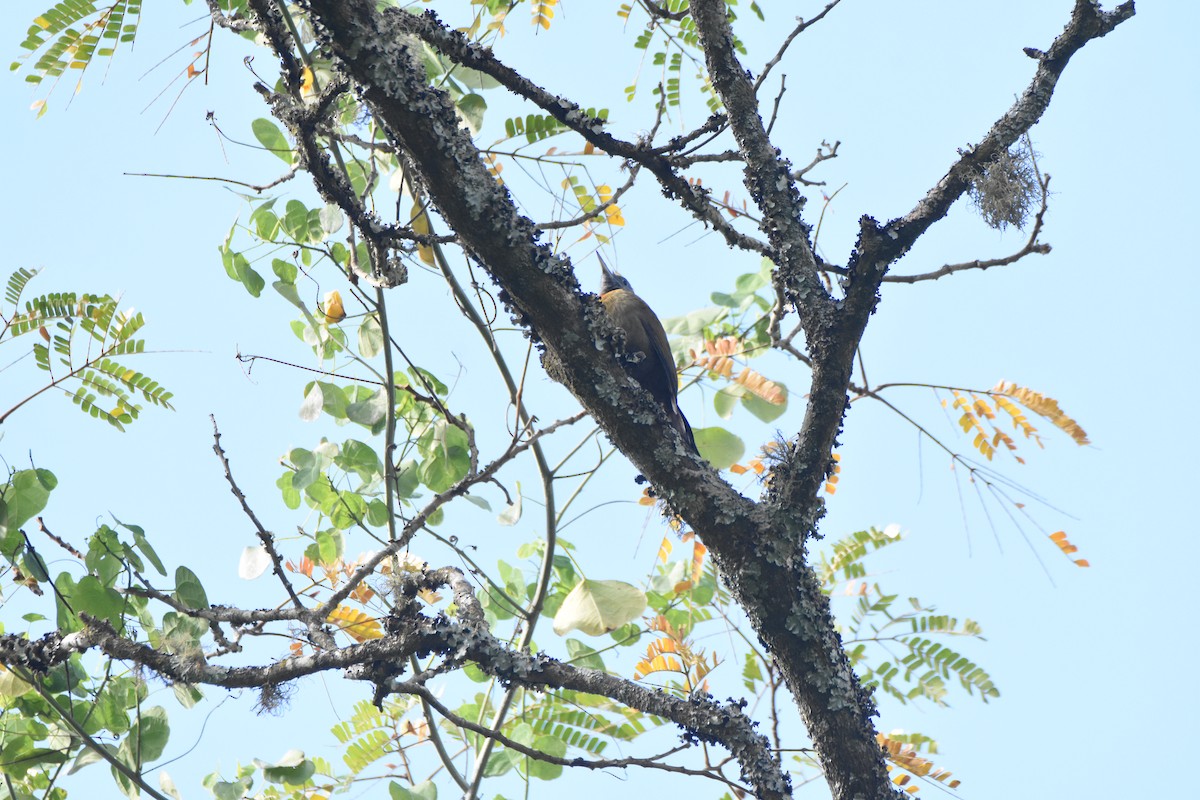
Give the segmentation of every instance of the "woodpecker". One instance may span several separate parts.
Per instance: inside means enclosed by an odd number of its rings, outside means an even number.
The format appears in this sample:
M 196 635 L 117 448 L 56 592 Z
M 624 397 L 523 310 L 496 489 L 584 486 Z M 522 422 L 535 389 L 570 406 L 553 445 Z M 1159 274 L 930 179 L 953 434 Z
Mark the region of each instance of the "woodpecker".
M 691 427 L 680 409 L 677 401 L 678 377 L 665 331 L 659 319 L 645 302 L 636 295 L 627 279 L 609 269 L 601 258 L 602 278 L 600 299 L 613 322 L 625 333 L 627 351 L 632 354 L 641 353 L 642 359 L 624 364 L 630 375 L 659 402 L 674 426 L 692 451 L 698 453 Z

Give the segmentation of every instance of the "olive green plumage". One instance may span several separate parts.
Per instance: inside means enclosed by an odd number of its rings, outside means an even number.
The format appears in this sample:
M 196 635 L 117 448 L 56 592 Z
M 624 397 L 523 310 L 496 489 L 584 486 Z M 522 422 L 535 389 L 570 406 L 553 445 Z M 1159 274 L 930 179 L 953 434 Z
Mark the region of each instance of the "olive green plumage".
M 606 264 L 600 260 L 603 273 L 600 298 L 613 322 L 625 332 L 626 350 L 629 354 L 642 353 L 642 359 L 624 364 L 630 375 L 658 401 L 687 445 L 698 453 L 692 431 L 677 402 L 678 378 L 666 334 L 661 323 L 649 306 L 634 293 L 628 281 L 622 276 L 609 270 Z

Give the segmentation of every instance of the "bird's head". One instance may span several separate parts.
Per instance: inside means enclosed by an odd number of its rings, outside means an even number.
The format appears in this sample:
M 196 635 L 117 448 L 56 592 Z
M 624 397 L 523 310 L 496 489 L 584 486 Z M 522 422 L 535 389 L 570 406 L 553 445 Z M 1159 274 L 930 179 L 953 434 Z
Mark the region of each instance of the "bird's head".
M 634 293 L 628 280 L 621 275 L 609 269 L 606 263 L 597 255 L 598 259 L 602 268 L 601 295 L 619 289 Z

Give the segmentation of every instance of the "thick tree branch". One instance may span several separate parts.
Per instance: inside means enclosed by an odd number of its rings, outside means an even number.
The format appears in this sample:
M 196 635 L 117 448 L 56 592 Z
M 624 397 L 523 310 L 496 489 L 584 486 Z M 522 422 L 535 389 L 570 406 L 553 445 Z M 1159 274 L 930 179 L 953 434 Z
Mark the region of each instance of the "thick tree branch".
M 707 191 L 678 174 L 669 159 L 658 151 L 619 139 L 603 131 L 603 121 L 589 118 L 576 103 L 547 91 L 502 63 L 487 49 L 469 40 L 459 32 L 444 26 L 431 11 L 420 15 L 410 14 L 390 15 L 395 33 L 402 36 L 416 36 L 456 62 L 491 76 L 511 92 L 532 102 L 599 149 L 611 155 L 641 164 L 655 176 L 668 196 L 676 199 L 698 219 L 720 232 L 731 246 L 765 254 L 766 246 L 760 241 L 738 231 L 710 202 Z
M 16 635 L 0 635 L 0 662 L 42 674 L 69 658 L 72 653 L 96 649 L 113 658 L 143 665 L 172 681 L 234 688 L 269 687 L 328 670 L 346 670 L 348 677 L 374 681 L 383 692 L 416 690 L 418 686 L 395 682 L 410 656 L 424 657 L 437 653 L 453 664 L 469 659 L 499 680 L 537 690 L 566 689 L 609 697 L 631 708 L 669 719 L 684 729 L 687 739 L 719 743 L 737 757 L 744 777 L 760 799 L 789 797 L 790 784 L 766 738 L 758 734 L 738 704 L 722 705 L 706 697 L 679 698 L 600 671 L 568 665 L 545 656 L 516 652 L 490 634 L 471 584 L 459 570 L 448 567 L 402 578 L 397 591 L 398 611 L 386 620 L 387 636 L 334 650 L 319 650 L 311 655 L 288 657 L 268 666 L 226 667 L 208 664 L 201 658 L 169 654 L 123 637 L 109 623 L 84 615 L 87 627 L 73 634 L 53 633 L 33 642 Z M 421 613 L 415 598 L 418 590 L 451 587 L 459 615 L 453 620 L 441 614 L 431 618 Z
M 971 178 L 978 174 L 1002 151 L 1012 146 L 1039 121 L 1046 110 L 1058 81 L 1071 58 L 1090 41 L 1104 36 L 1135 14 L 1134 0 L 1123 3 L 1110 12 L 1103 12 L 1095 0 L 1076 0 L 1070 21 L 1046 52 L 1032 51 L 1038 64 L 1032 81 L 1010 110 L 996 121 L 979 144 L 964 151 L 946 174 L 906 216 L 891 221 L 869 239 L 870 251 L 861 254 L 851 274 L 855 277 L 880 268 L 879 260 L 886 258 L 885 266 L 904 254 L 922 233 L 947 214 L 952 204 L 968 190 Z
M 582 297 L 569 264 L 538 241 L 536 229 L 482 165 L 479 152 L 461 127 L 448 96 L 430 85 L 407 43 L 414 33 L 456 61 L 491 74 L 518 94 L 529 97 L 602 150 L 641 162 L 661 179 L 659 164 L 639 149 L 608 136 L 573 104 L 556 98 L 498 64 L 487 51 L 446 30 L 430 15 L 413 15 L 391 9 L 377 12 L 373 0 L 305 0 L 320 42 L 345 70 L 394 145 L 411 160 L 428 195 L 468 249 L 502 287 L 501 299 L 545 347 L 548 367 L 585 405 L 617 445 L 703 537 L 734 594 L 782 670 L 818 750 L 835 797 L 893 797 L 873 735 L 874 702 L 855 679 L 830 618 L 828 601 L 804 559 L 804 543 L 823 511 L 817 493 L 844 410 L 853 358 L 886 268 L 903 250 L 883 260 L 872 249 L 881 231 L 864 222 L 864 238 L 843 282 L 844 299 L 836 302 L 822 286 L 788 165 L 775 151 L 758 116 L 752 86 L 732 54 L 724 3 L 705 0 L 692 4 L 715 84 L 728 106 L 737 143 L 747 162 L 746 181 L 760 207 L 782 286 L 799 309 L 813 363 L 813 389 L 799 441 L 786 447 L 774 471 L 766 505 L 752 504 L 686 451 L 649 396 L 630 380 L 611 351 L 612 326 L 594 301 Z M 552 670 L 538 674 L 541 685 L 553 685 Z M 484 671 L 504 668 L 480 658 Z M 667 167 L 667 178 L 682 180 Z
M 1030 234 L 1024 246 L 1008 256 L 991 259 L 977 259 L 972 261 L 944 265 L 938 269 L 923 273 L 908 275 L 889 274 L 884 277 L 884 282 L 906 283 L 910 284 L 937 279 L 963 271 L 974 270 L 985 270 L 993 267 L 1009 265 L 1033 254 L 1045 255 L 1051 253 L 1051 245 L 1037 241 L 1044 226 L 1044 218 L 1048 208 L 1048 185 L 1050 176 L 1046 175 L 1040 178 L 1041 194 L 1041 206 L 1036 214 Z

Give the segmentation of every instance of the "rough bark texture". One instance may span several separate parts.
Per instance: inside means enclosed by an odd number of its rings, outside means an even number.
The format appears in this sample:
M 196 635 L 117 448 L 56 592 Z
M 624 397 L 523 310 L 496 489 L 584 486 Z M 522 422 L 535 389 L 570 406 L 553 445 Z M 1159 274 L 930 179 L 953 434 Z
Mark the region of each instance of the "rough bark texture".
M 800 316 L 814 370 L 804 425 L 776 463 L 768 497 L 760 504 L 742 497 L 674 437 L 663 438 L 664 423 L 650 398 L 633 387 L 608 348 L 609 329 L 592 298 L 581 294 L 570 265 L 539 242 L 537 232 L 488 172 L 445 95 L 430 86 L 406 43 L 418 36 L 458 62 L 489 73 L 511 90 L 530 99 L 607 152 L 648 165 L 666 190 L 700 218 L 712 222 L 711 209 L 658 152 L 612 139 L 575 104 L 552 95 L 500 64 L 490 53 L 442 26 L 432 14 L 416 16 L 393 10 L 377 11 L 373 0 L 307 0 L 322 45 L 329 48 L 395 144 L 419 171 L 425 190 L 466 247 L 498 283 L 513 314 L 544 345 L 561 379 L 630 459 L 703 538 L 759 636 L 779 664 L 810 732 L 835 798 L 895 797 L 873 734 L 874 701 L 853 675 L 817 580 L 805 562 L 805 546 L 824 510 L 818 494 L 842 420 L 853 358 L 887 270 L 965 191 L 969 177 L 1040 119 L 1059 75 L 1074 52 L 1133 14 L 1132 2 L 1106 14 L 1088 0 L 1077 1 L 1068 27 L 1045 53 L 1036 52 L 1037 72 L 1027 91 L 974 148 L 964 154 L 908 215 L 883 225 L 863 216 L 859 244 L 849 260 L 838 298 L 822 288 L 801 213 L 804 202 L 760 119 L 753 84 L 735 56 L 724 0 L 693 0 L 691 8 L 714 87 L 729 110 L 728 120 L 746 165 L 745 182 L 762 215 L 767 247 L 721 228 L 730 244 L 765 251 L 777 265 L 776 281 Z

